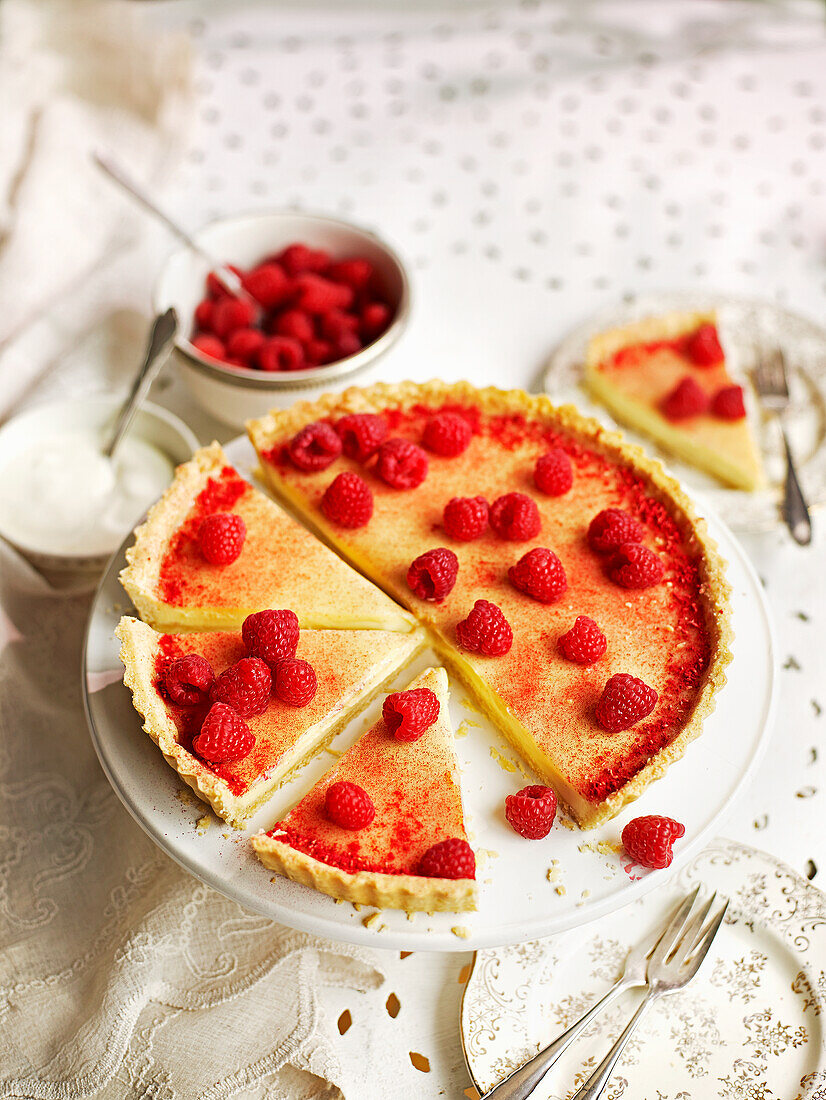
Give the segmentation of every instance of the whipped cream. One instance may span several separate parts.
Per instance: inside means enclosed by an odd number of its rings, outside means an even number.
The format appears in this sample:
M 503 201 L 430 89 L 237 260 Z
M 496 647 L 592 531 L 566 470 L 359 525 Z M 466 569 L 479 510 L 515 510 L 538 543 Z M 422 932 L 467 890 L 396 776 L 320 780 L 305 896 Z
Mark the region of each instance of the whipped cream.
M 9 539 L 29 548 L 47 552 L 98 555 L 114 552 L 136 521 L 167 487 L 173 475 L 173 464 L 160 450 L 138 438 L 126 437 L 111 460 L 102 456 L 103 437 L 97 430 L 70 430 L 42 440 L 35 440 L 0 466 L 0 528 Z

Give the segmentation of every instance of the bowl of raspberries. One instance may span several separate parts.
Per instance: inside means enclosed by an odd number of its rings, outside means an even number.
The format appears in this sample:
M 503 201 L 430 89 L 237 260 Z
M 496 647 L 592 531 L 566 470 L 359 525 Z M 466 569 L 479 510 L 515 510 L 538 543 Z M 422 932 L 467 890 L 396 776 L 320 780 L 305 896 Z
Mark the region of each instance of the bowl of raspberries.
M 405 266 L 394 251 L 371 232 L 330 217 L 285 212 L 244 216 L 215 222 L 196 235 L 200 246 L 236 271 L 246 294 L 231 295 L 210 271 L 208 263 L 189 250 L 176 251 L 165 264 L 156 287 L 153 304 L 159 312 L 173 305 L 182 321 L 176 351 L 181 370 L 195 400 L 219 420 L 237 426 L 279 404 L 292 403 L 298 390 L 320 389 L 372 365 L 398 340 L 408 320 L 410 292 Z

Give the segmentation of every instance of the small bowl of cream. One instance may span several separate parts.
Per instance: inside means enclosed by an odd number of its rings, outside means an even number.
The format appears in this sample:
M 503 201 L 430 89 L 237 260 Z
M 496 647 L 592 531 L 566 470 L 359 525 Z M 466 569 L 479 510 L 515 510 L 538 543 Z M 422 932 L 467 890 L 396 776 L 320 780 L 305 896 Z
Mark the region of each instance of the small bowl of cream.
M 123 400 L 119 397 L 102 397 L 32 407 L 7 422 L 0 430 L 0 535 L 39 568 L 51 571 L 100 571 L 150 505 L 169 486 L 176 465 L 187 460 L 198 445 L 198 439 L 178 417 L 155 405 L 145 402 L 112 459 L 101 453 Z

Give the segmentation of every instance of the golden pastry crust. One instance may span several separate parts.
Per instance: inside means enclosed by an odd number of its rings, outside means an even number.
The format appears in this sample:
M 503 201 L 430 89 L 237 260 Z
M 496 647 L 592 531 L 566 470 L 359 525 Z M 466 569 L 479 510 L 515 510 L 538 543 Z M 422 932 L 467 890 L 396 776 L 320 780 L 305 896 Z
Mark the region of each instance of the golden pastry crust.
M 360 904 L 411 911 L 455 911 L 476 910 L 476 881 L 468 879 L 449 880 L 408 875 L 391 875 L 374 872 L 347 872 L 329 864 L 323 863 L 262 832 L 251 839 L 252 846 L 264 866 L 295 881 L 336 898 Z
M 714 708 L 716 694 L 726 682 L 725 669 L 731 660 L 730 587 L 725 577 L 725 564 L 702 519 L 675 479 L 667 474 L 659 461 L 649 457 L 641 448 L 579 413 L 572 405 L 555 407 L 547 396 L 490 387 L 479 389 L 467 382 L 447 383 L 436 380 L 424 383 L 377 384 L 366 388 L 352 387 L 339 394 L 326 394 L 314 402 L 304 401 L 247 423 L 248 434 L 258 453 L 267 482 L 274 494 L 295 509 L 297 501 L 286 491 L 275 467 L 264 459 L 267 451 L 292 437 L 300 428 L 315 420 L 361 412 L 381 413 L 389 408 L 408 409 L 418 405 L 472 404 L 488 415 L 518 414 L 543 421 L 617 464 L 629 468 L 646 483 L 648 494 L 665 505 L 681 532 L 687 552 L 698 563 L 711 659 L 690 718 L 672 742 L 660 751 L 629 782 L 586 815 L 579 814 L 582 827 L 591 828 L 616 815 L 628 803 L 638 798 L 653 780 L 659 778 L 701 732 L 703 723 Z M 461 677 L 461 662 L 451 642 L 440 635 L 436 642 L 440 654 Z M 302 512 L 302 518 L 329 541 L 334 541 L 334 530 L 320 513 L 309 516 Z M 679 323 L 686 332 L 713 314 L 681 314 Z M 506 709 L 503 705 L 502 726 L 507 734 Z M 473 683 L 462 677 L 472 691 Z

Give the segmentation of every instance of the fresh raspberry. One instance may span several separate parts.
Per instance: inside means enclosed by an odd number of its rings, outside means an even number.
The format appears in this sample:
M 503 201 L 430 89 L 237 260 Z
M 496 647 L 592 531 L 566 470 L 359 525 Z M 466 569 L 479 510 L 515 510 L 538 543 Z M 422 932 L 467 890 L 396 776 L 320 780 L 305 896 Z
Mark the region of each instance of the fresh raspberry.
M 335 344 L 344 336 L 358 331 L 358 319 L 355 315 L 338 310 L 333 310 L 319 317 L 319 326 L 321 335 L 328 340 Z
M 233 332 L 238 329 L 251 327 L 255 319 L 255 311 L 253 305 L 248 301 L 227 296 L 214 303 L 212 314 L 212 331 L 220 338 L 224 340 Z
M 333 263 L 327 271 L 327 277 L 336 282 L 343 283 L 358 291 L 366 287 L 373 275 L 373 268 L 368 260 L 361 258 L 354 258 Z
M 317 677 L 313 666 L 307 661 L 293 657 L 286 657 L 278 661 L 274 669 L 273 684 L 274 693 L 279 700 L 291 706 L 302 707 L 310 703 L 317 692 Z
M 338 781 L 328 787 L 325 797 L 325 811 L 328 819 L 338 826 L 351 830 L 359 830 L 370 824 L 375 816 L 375 807 L 367 792 L 359 785 L 346 781 Z
M 605 652 L 607 648 L 607 639 L 594 620 L 586 616 L 578 616 L 573 627 L 559 637 L 557 644 L 561 654 L 566 659 L 575 663 L 586 665 L 590 665 L 596 662 Z
M 472 436 L 471 427 L 467 420 L 459 414 L 448 412 L 440 412 L 430 417 L 425 426 L 423 434 L 423 444 L 432 453 L 445 457 L 454 457 L 464 452 L 470 443 Z
M 407 575 L 407 583 L 413 593 L 422 599 L 440 602 L 448 595 L 455 585 L 458 572 L 458 559 L 455 553 L 449 549 L 442 547 L 427 551 L 415 559 L 409 568 Z
M 313 249 L 302 243 L 295 243 L 286 247 L 275 259 L 290 276 L 296 276 L 306 272 L 320 272 L 329 267 L 332 258 L 326 251 Z
M 252 328 L 244 328 L 237 330 L 230 335 L 227 341 L 227 351 L 230 356 L 238 360 L 245 366 L 250 364 L 254 360 L 265 341 L 265 337 L 260 330 Z
M 373 496 L 369 486 L 360 476 L 352 472 L 343 472 L 338 475 L 325 491 L 321 503 L 321 509 L 330 521 L 346 528 L 356 528 L 364 526 L 369 522 L 373 512 Z
M 431 689 L 419 688 L 387 695 L 383 705 L 383 718 L 388 728 L 399 742 L 415 742 L 435 723 L 439 716 L 440 708 L 438 697 Z
M 746 413 L 743 390 L 738 384 L 720 388 L 713 397 L 711 405 L 711 410 L 714 416 L 725 420 L 734 421 L 744 418 Z
M 573 486 L 573 471 L 569 456 L 560 448 L 553 448 L 538 458 L 534 471 L 534 484 L 539 491 L 551 496 L 565 495 Z
M 443 514 L 443 526 L 448 536 L 459 541 L 471 541 L 479 537 L 486 529 L 488 525 L 489 508 L 486 499 L 480 495 L 472 498 L 452 498 L 445 507 Z
M 490 507 L 489 518 L 491 527 L 500 538 L 512 541 L 525 541 L 538 536 L 541 526 L 540 515 L 535 501 L 523 493 L 511 492 L 496 499 Z
M 387 327 L 391 316 L 389 307 L 385 304 L 380 302 L 371 302 L 362 309 L 360 317 L 360 331 L 366 341 L 375 340 Z
M 685 827 L 675 820 L 664 816 L 648 815 L 633 819 L 624 828 L 621 835 L 622 842 L 629 856 L 637 863 L 652 869 L 664 869 L 671 864 L 673 857 L 672 847 L 675 840 L 685 835 Z
M 618 508 L 609 508 L 598 513 L 589 524 L 587 537 L 591 549 L 598 553 L 603 554 L 614 551 L 622 544 L 638 542 L 644 537 L 645 530 L 641 523 L 628 513 Z
M 328 468 L 342 453 L 342 443 L 339 436 L 331 425 L 323 421 L 317 421 L 304 427 L 291 439 L 287 446 L 287 453 L 294 466 L 303 472 L 315 472 Z
M 285 303 L 289 298 L 291 291 L 291 283 L 283 268 L 276 263 L 268 262 L 257 267 L 244 276 L 242 280 L 245 289 L 265 310 L 271 310 Z
M 165 669 L 163 679 L 165 690 L 172 702 L 184 706 L 192 706 L 204 701 L 214 681 L 214 674 L 211 664 L 199 654 L 187 654 L 171 661 Z
M 622 544 L 609 560 L 607 570 L 611 580 L 622 587 L 630 589 L 639 589 L 653 586 L 662 580 L 665 570 L 664 562 L 651 550 L 639 543 Z
M 353 332 L 345 332 L 335 341 L 333 341 L 333 354 L 336 361 L 355 354 L 362 349 L 362 342 L 357 334 Z
M 406 439 L 395 437 L 385 441 L 379 446 L 376 467 L 376 474 L 387 484 L 396 489 L 409 489 L 417 487 L 425 480 L 428 470 L 428 459 L 426 454 L 420 447 Z
M 207 298 L 198 303 L 194 312 L 194 319 L 196 328 L 203 330 L 210 331 L 212 326 L 212 317 L 214 304 L 211 300 Z
M 676 422 L 702 414 L 707 410 L 709 403 L 709 396 L 693 377 L 685 376 L 667 396 L 660 402 L 660 408 L 663 414 L 668 420 Z
M 466 650 L 488 656 L 500 656 L 509 652 L 513 642 L 513 631 L 499 607 L 485 600 L 477 600 L 466 619 L 459 623 L 456 628 L 459 644 Z
M 299 639 L 299 621 L 293 610 L 283 609 L 267 609 L 247 616 L 242 625 L 242 638 L 247 650 L 250 655 L 261 659 L 274 668 L 280 660 L 295 657 Z
M 242 658 L 219 675 L 211 688 L 210 697 L 213 702 L 224 703 L 232 707 L 243 719 L 261 714 L 267 709 L 272 691 L 272 674 L 268 665 L 258 657 Z
M 333 282 L 316 274 L 306 272 L 297 276 L 294 283 L 294 303 L 297 308 L 315 315 L 325 314 L 333 310 L 347 310 L 351 305 L 355 296 L 352 288 L 343 284 Z
M 279 314 L 272 323 L 271 330 L 274 334 L 293 338 L 298 340 L 302 343 L 306 343 L 314 338 L 315 331 L 312 319 L 309 314 L 297 309 L 289 309 Z
M 306 365 L 303 345 L 293 337 L 281 336 L 275 336 L 266 340 L 258 353 L 258 363 L 261 369 L 268 372 L 300 370 Z
M 217 702 L 211 707 L 204 720 L 199 733 L 193 740 L 192 747 L 195 753 L 209 762 L 215 764 L 231 762 L 245 758 L 251 751 L 255 743 L 255 738 L 245 721 L 232 707 L 221 702 Z
M 659 698 L 657 691 L 647 686 L 641 679 L 625 673 L 612 675 L 604 688 L 596 707 L 595 714 L 597 722 L 602 729 L 611 733 L 629 729 L 652 712 Z
M 419 862 L 417 873 L 423 877 L 454 879 L 475 878 L 476 863 L 473 850 L 465 839 L 451 838 L 435 844 L 426 851 Z
M 712 367 L 724 361 L 724 355 L 716 327 L 710 323 L 706 323 L 699 326 L 695 332 L 685 339 L 685 349 L 688 356 L 697 367 Z
M 332 344 L 328 341 L 313 339 L 306 342 L 304 346 L 305 358 L 305 365 L 312 366 L 323 365 L 334 361 L 336 357 Z
M 345 415 L 335 424 L 335 429 L 341 439 L 344 453 L 347 457 L 355 459 L 360 462 L 365 462 L 374 454 L 385 439 L 388 431 L 386 423 L 380 415 L 367 413 Z
M 509 580 L 517 589 L 541 603 L 548 604 L 557 600 L 567 589 L 567 579 L 564 567 L 558 557 L 549 549 L 536 547 L 530 550 L 513 566 L 508 571 Z
M 527 839 L 541 839 L 547 836 L 553 824 L 557 808 L 557 799 L 555 793 L 550 787 L 539 785 L 529 785 L 515 794 L 508 795 L 505 800 L 505 816 L 512 828 L 521 836 Z
M 214 300 L 230 296 L 229 291 L 227 291 L 217 278 L 214 273 L 210 272 L 206 278 L 205 284 L 207 293 L 210 298 Z M 243 280 L 244 274 L 238 266 L 228 263 L 227 267 Z
M 215 336 L 205 333 L 198 333 L 191 339 L 190 343 L 202 354 L 213 359 L 224 360 L 227 353 L 223 342 Z
M 246 538 L 246 526 L 242 517 L 232 513 L 215 513 L 205 518 L 200 525 L 198 536 L 202 555 L 210 564 L 224 566 L 231 564 L 240 557 Z

